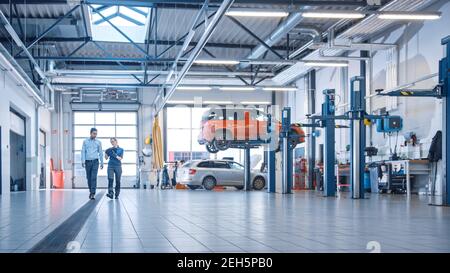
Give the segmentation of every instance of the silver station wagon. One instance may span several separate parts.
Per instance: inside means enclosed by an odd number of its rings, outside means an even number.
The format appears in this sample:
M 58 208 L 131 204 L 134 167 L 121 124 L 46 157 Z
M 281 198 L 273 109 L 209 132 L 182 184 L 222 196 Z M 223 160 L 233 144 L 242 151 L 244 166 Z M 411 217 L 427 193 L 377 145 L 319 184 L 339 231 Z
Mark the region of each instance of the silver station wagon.
M 238 189 L 244 189 L 244 166 L 234 161 L 228 160 L 215 160 L 209 159 L 207 160 L 194 160 L 186 162 L 179 170 L 177 176 L 177 181 L 193 190 L 201 188 L 208 190 L 212 190 L 216 186 L 232 186 Z M 256 190 L 262 190 L 266 186 L 267 174 L 263 172 L 255 170 L 251 170 L 251 187 Z

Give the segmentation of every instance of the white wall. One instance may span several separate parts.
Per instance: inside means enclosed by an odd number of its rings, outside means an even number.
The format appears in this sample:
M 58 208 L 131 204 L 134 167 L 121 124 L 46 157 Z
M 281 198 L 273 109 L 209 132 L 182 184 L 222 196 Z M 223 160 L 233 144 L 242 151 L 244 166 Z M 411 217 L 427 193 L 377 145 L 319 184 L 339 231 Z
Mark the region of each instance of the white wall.
M 27 135 L 26 140 L 26 167 L 27 171 L 26 178 L 26 190 L 37 190 L 39 187 L 38 158 L 36 155 L 36 142 L 38 138 L 36 126 L 36 112 L 34 100 L 28 94 L 25 89 L 17 84 L 15 79 L 11 77 L 10 73 L 6 71 L 0 71 L 0 91 L 2 94 L 2 98 L 0 101 L 0 115 L 1 137 L 1 152 L 2 162 L 1 166 L 2 176 L 2 194 L 8 194 L 10 191 L 10 164 L 15 164 L 10 161 L 9 136 L 10 132 L 10 108 L 14 108 L 18 112 L 26 118 L 26 131 Z M 47 110 L 41 110 L 41 119 L 38 121 L 43 125 L 49 125 L 48 121 L 49 115 Z

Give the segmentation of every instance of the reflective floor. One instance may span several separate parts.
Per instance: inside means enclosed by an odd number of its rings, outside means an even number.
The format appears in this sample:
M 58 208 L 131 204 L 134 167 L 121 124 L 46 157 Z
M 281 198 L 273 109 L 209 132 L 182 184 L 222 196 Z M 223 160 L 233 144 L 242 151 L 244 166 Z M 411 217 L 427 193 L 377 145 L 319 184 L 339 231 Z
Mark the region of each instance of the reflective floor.
M 374 249 L 384 252 L 450 252 L 450 207 L 428 206 L 426 200 L 413 195 L 409 201 L 404 195 L 371 195 L 369 200 L 353 200 L 345 196 L 338 198 L 324 198 L 313 192 L 300 192 L 289 195 L 269 194 L 261 192 L 224 191 L 218 192 L 175 190 L 123 190 L 119 200 L 113 200 L 103 197 L 73 242 L 73 252 L 301 252 L 369 252 Z M 31 247 L 39 240 L 86 202 L 86 192 L 81 190 L 13 194 L 1 197 L 0 208 L 0 252 L 22 252 Z

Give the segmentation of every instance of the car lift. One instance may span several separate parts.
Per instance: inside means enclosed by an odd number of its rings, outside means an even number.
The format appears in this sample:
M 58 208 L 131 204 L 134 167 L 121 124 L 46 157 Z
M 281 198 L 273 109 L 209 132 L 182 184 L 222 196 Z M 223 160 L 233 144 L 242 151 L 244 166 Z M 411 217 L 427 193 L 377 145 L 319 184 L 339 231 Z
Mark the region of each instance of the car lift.
M 281 154 L 282 152 L 281 161 L 282 168 L 281 187 L 281 193 L 288 194 L 292 192 L 293 167 L 293 150 L 295 147 L 290 146 L 290 139 L 300 137 L 296 134 L 292 134 L 291 129 L 291 107 L 283 107 L 281 114 L 281 130 L 279 136 L 273 135 L 275 131 L 271 129 L 276 125 L 272 123 L 271 115 L 269 113 L 268 116 L 268 132 L 271 137 L 270 139 L 274 139 L 278 137 L 281 139 Z M 266 146 L 265 155 L 267 163 L 267 173 L 268 181 L 267 192 L 272 193 L 276 192 L 276 147 L 276 143 L 269 141 Z
M 397 97 L 401 96 L 406 97 L 432 97 L 442 99 L 442 116 L 442 131 L 443 135 L 442 142 L 442 167 L 443 165 L 442 191 L 443 197 L 441 201 L 436 200 L 432 200 L 432 204 L 439 205 L 450 206 L 450 177 L 447 173 L 447 170 L 450 170 L 450 114 L 449 95 L 450 73 L 450 35 L 441 40 L 441 45 L 446 46 L 446 55 L 439 63 L 439 81 L 437 86 L 431 90 L 417 89 L 413 90 L 409 89 L 401 89 L 384 92 L 380 89 L 378 95 L 387 96 L 393 96 Z
M 386 114 L 382 115 L 370 115 L 365 112 L 365 77 L 359 76 L 351 78 L 350 91 L 350 110 L 344 114 L 339 116 L 335 115 L 335 89 L 327 89 L 323 91 L 325 97 L 322 106 L 322 114 L 308 116 L 309 119 L 313 120 L 313 124 L 300 124 L 304 127 L 319 127 L 324 128 L 325 133 L 324 150 L 324 196 L 336 196 L 337 189 L 335 177 L 335 128 L 348 128 L 348 127 L 335 124 L 335 120 L 349 120 L 351 133 L 351 156 L 350 161 L 351 175 L 351 190 L 353 199 L 364 199 L 364 182 L 365 160 L 365 154 L 364 154 L 366 143 L 365 139 L 366 135 L 364 121 L 367 120 L 377 120 L 394 117 L 399 119 L 399 117 Z

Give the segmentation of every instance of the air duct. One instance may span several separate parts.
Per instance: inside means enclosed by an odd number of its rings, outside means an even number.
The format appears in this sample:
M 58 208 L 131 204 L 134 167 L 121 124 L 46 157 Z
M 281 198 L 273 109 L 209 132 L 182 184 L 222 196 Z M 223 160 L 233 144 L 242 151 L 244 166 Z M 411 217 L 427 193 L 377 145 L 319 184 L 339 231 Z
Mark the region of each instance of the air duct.
M 301 13 L 293 13 L 275 29 L 270 36 L 263 41 L 268 45 L 272 46 L 281 40 L 288 33 L 295 27 L 303 20 Z M 268 49 L 264 45 L 260 44 L 252 51 L 252 53 L 247 56 L 246 59 L 256 59 L 261 57 Z M 249 64 L 241 64 L 240 67 L 245 68 L 249 66 Z

